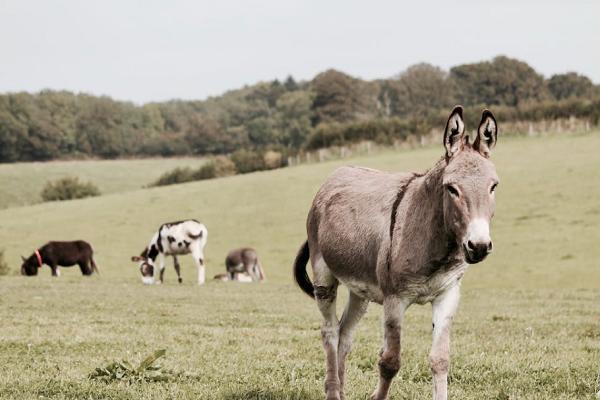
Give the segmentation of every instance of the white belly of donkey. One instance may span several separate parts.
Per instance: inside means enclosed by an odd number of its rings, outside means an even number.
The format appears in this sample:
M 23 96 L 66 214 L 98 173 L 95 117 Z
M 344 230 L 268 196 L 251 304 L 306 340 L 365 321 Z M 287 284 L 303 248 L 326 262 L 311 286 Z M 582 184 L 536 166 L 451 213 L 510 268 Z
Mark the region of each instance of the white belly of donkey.
M 398 295 L 406 299 L 411 303 L 424 304 L 432 301 L 442 293 L 451 287 L 459 283 L 469 265 L 465 263 L 447 271 L 435 273 L 423 283 L 408 285 L 406 290 Z M 337 278 L 355 294 L 363 299 L 382 304 L 384 296 L 381 288 L 377 285 L 349 278 Z
M 347 286 L 349 290 L 358 296 L 364 299 L 381 304 L 383 303 L 383 294 L 381 290 L 378 285 L 376 285 L 356 280 L 349 278 L 351 279 L 339 279 L 343 284 Z

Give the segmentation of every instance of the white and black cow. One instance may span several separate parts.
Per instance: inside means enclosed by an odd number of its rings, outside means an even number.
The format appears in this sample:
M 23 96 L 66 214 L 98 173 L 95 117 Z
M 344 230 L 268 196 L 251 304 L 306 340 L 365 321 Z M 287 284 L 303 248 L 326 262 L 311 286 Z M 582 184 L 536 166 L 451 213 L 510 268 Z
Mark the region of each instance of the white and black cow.
M 165 256 L 173 255 L 175 262 L 175 267 L 179 275 L 179 265 L 176 258 L 176 255 L 191 254 L 197 267 L 198 275 L 198 284 L 201 285 L 205 283 L 205 271 L 204 248 L 207 242 L 207 227 L 196 220 L 191 219 L 180 221 L 167 223 L 163 224 L 153 236 L 149 244 L 139 256 L 133 256 L 131 261 L 137 261 L 139 264 L 143 284 L 154 284 L 155 266 L 158 258 L 159 272 L 160 273 L 158 283 L 162 283 L 163 276 L 165 265 Z M 182 282 L 180 276 L 178 281 Z

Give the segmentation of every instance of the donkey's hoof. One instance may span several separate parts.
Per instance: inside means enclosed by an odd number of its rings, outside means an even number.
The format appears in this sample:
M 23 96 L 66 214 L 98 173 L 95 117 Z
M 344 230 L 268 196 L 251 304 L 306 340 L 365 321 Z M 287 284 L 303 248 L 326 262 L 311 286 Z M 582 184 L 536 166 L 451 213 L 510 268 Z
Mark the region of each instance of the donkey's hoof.
M 178 278 L 178 281 L 181 285 L 182 281 L 182 278 Z

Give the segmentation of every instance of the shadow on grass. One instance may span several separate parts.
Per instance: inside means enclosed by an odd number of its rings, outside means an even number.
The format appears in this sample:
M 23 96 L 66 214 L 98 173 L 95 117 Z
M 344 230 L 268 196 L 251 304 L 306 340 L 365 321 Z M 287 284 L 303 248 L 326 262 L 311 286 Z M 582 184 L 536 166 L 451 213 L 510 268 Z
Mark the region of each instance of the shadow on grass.
M 320 392 L 301 390 L 284 390 L 262 389 L 252 389 L 247 391 L 232 391 L 223 395 L 223 399 L 228 400 L 320 400 L 324 397 Z

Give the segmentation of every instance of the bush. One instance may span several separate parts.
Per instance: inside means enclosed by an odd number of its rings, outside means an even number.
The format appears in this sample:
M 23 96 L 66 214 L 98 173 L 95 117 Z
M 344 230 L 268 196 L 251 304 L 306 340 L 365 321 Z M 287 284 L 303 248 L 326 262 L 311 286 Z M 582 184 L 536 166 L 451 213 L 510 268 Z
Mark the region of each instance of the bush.
M 150 184 L 150 186 L 162 186 L 175 184 L 188 182 L 194 180 L 194 172 L 190 168 L 186 167 L 184 168 L 178 167 L 166 172 L 159 177 L 154 183 Z
M 0 276 L 7 275 L 9 274 L 10 269 L 7 263 L 4 258 L 4 250 L 1 250 L 0 248 Z
M 225 156 L 216 156 L 213 161 L 215 165 L 215 177 L 222 177 L 234 175 L 237 173 L 236 166 L 233 161 L 229 158 Z
M 198 169 L 192 172 L 192 180 L 201 180 L 212 179 L 216 177 L 216 167 L 214 161 L 209 161 L 203 165 Z
M 216 178 L 228 176 L 237 174 L 235 165 L 228 157 L 222 156 L 217 156 L 203 164 L 202 166 L 195 170 L 188 167 L 183 168 L 179 167 L 165 173 L 156 181 L 150 184 L 149 187 L 158 186 L 162 186 Z
M 210 179 L 234 175 L 236 174 L 236 168 L 234 163 L 228 158 L 224 156 L 219 156 L 214 158 L 207 162 L 197 170 L 193 172 L 193 180 L 201 180 Z
M 279 168 L 283 166 L 283 157 L 281 153 L 276 151 L 269 150 L 264 154 L 263 158 L 264 164 L 266 169 L 275 169 Z
M 265 169 L 265 165 L 264 160 L 261 154 L 257 152 L 243 149 L 235 151 L 231 156 L 231 159 L 235 165 L 237 171 L 242 174 Z
M 41 193 L 41 196 L 44 201 L 57 201 L 77 199 L 101 195 L 99 189 L 91 182 L 80 182 L 77 177 L 66 177 L 55 181 L 51 181 L 47 182 Z

